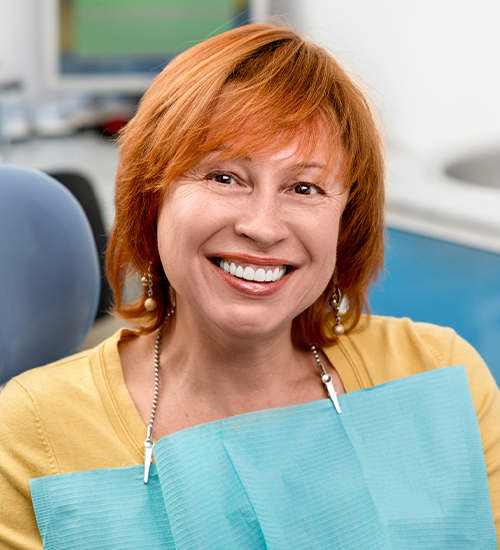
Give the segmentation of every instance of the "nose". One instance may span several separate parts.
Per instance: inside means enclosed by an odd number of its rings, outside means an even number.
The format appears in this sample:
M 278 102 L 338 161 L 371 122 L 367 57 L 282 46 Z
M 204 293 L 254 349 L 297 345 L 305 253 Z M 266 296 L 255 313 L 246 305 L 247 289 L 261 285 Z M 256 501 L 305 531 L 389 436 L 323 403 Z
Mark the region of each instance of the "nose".
M 239 211 L 235 223 L 235 231 L 238 235 L 246 237 L 262 248 L 268 248 L 285 239 L 289 230 L 288 225 L 283 207 L 280 203 L 279 196 L 271 191 L 260 191 L 254 190 L 248 197 L 245 203 Z

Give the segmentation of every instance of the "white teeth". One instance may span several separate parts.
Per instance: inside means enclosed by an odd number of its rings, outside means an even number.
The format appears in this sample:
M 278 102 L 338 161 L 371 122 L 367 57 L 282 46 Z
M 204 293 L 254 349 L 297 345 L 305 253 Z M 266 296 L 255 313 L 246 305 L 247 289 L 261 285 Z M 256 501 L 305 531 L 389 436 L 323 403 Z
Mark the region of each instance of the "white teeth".
M 254 277 L 254 281 L 260 282 L 264 282 L 266 277 L 266 273 L 264 269 L 262 268 L 258 268 L 255 272 Z
M 243 277 L 246 280 L 253 281 L 254 279 L 255 273 L 254 269 L 248 266 L 244 268 Z
M 255 269 L 249 266 L 244 267 L 237 265 L 233 262 L 230 263 L 220 258 L 217 263 L 221 269 L 230 274 L 239 278 L 242 278 L 249 281 L 262 282 L 274 282 L 280 279 L 286 274 L 286 267 L 265 270 L 264 268 L 259 268 Z

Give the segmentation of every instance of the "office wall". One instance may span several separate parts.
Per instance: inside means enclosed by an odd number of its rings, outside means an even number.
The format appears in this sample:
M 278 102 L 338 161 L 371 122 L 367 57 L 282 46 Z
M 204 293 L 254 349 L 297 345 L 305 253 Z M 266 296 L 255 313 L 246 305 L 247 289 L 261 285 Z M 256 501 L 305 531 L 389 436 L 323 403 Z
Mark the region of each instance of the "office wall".
M 287 14 L 291 23 L 338 54 L 353 71 L 361 76 L 381 110 L 390 141 L 413 150 L 434 151 L 500 140 L 500 2 L 495 0 L 410 0 L 403 2 L 397 0 L 270 0 L 272 13 Z M 40 36 L 40 7 L 42 0 L 0 0 L 0 78 L 21 77 L 25 81 L 28 102 L 32 105 L 38 103 L 42 90 Z
M 413 150 L 434 151 L 485 143 L 492 141 L 500 142 L 500 1 L 491 0 L 381 0 L 273 0 L 273 13 L 287 12 L 295 25 L 336 53 L 366 82 L 381 109 L 390 140 Z
M 41 79 L 40 22 L 41 0 L 0 0 L 0 81 L 15 79 L 21 79 L 24 83 L 28 103 L 32 106 L 38 102 L 42 88 Z

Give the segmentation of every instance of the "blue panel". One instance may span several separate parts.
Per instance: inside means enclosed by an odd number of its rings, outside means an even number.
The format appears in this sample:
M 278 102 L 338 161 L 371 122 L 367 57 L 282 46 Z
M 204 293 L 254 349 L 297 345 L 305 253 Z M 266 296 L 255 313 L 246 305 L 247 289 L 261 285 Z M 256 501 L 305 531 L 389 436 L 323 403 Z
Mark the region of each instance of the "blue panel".
M 406 316 L 416 321 L 425 321 L 454 328 L 458 334 L 470 342 L 479 351 L 500 385 L 500 255 L 389 228 L 386 249 L 386 272 L 381 284 L 382 288 L 374 287 L 369 298 L 373 314 L 401 317 Z

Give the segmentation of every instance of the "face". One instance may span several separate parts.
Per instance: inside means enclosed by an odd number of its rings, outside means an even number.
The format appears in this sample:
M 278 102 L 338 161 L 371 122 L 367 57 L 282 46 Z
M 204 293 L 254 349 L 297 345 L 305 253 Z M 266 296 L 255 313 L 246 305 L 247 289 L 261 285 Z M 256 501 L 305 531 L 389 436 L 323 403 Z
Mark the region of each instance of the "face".
M 347 200 L 347 192 L 335 173 L 323 178 L 328 156 L 326 135 L 309 158 L 303 158 L 296 142 L 274 154 L 260 154 L 218 161 L 217 154 L 207 156 L 187 173 L 170 184 L 160 208 L 157 224 L 159 253 L 166 274 L 176 293 L 176 317 L 180 323 L 194 324 L 240 338 L 263 338 L 290 329 L 292 320 L 314 302 L 322 293 L 334 271 L 340 218 Z

